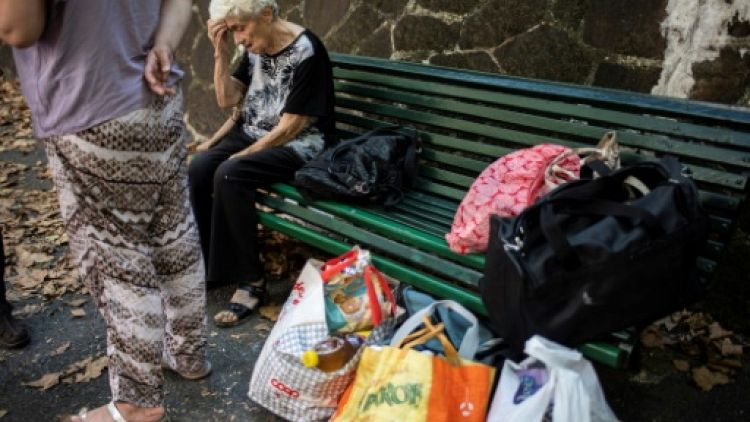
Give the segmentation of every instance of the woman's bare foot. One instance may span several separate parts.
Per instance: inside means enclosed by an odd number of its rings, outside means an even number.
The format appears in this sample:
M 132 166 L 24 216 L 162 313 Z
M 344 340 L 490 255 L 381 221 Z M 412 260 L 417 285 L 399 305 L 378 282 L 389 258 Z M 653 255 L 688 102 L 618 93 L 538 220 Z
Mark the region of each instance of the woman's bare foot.
M 119 402 L 115 405 L 126 422 L 157 422 L 161 420 L 165 413 L 163 407 L 147 408 L 142 408 L 129 403 Z M 87 413 L 85 417 L 73 416 L 64 421 L 75 422 L 116 422 L 105 405 Z

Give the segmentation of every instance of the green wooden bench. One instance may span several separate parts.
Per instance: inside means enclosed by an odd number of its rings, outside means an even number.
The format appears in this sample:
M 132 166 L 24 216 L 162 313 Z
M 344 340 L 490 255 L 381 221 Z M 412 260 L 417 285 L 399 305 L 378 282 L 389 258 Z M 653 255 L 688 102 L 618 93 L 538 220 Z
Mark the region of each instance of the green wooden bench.
M 450 251 L 443 237 L 449 230 L 454 213 L 472 181 L 489 163 L 514 150 L 544 142 L 574 146 L 594 145 L 605 132 L 616 129 L 626 159 L 654 159 L 665 154 L 675 155 L 690 166 L 701 189 L 702 199 L 711 216 L 711 239 L 698 264 L 706 279 L 714 272 L 747 192 L 750 163 L 750 112 L 745 109 L 610 90 L 502 76 L 409 63 L 333 54 L 338 128 L 342 140 L 373 128 L 392 124 L 413 125 L 419 129 L 424 145 L 416 186 L 395 209 L 366 208 L 328 201 L 306 203 L 292 186 L 277 183 L 258 199 L 265 209 L 260 214 L 261 223 L 330 253 L 339 255 L 356 243 L 373 250 L 376 265 L 385 273 L 440 297 L 455 299 L 480 314 L 487 314 L 477 293 L 477 284 L 483 270 L 484 256 L 478 254 L 463 256 Z M 592 342 L 580 348 L 590 358 L 615 367 L 624 365 L 636 336 L 625 332 L 613 334 L 613 341 Z

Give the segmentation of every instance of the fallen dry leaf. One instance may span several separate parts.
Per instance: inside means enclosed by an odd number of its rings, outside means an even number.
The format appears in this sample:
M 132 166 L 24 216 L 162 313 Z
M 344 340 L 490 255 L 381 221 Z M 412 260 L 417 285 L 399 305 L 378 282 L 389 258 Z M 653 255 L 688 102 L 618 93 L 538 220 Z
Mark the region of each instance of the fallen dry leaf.
M 28 304 L 19 309 L 14 309 L 13 314 L 14 316 L 22 318 L 35 314 L 42 310 L 42 306 L 38 304 Z
M 663 348 L 663 341 L 661 333 L 649 326 L 641 335 L 641 343 L 647 348 Z
M 724 338 L 720 344 L 720 349 L 722 354 L 726 356 L 741 356 L 743 353 L 743 346 L 734 344 L 729 338 Z
M 688 361 L 679 359 L 675 359 L 674 358 L 673 363 L 676 369 L 682 372 L 686 372 L 690 369 L 690 365 Z
M 709 362 L 707 365 L 708 368 L 714 371 L 719 372 L 725 374 L 729 376 L 734 374 L 735 372 L 734 370 L 725 366 L 724 366 Z
M 231 334 L 230 337 L 238 340 L 248 336 L 250 335 L 247 333 L 241 333 L 239 334 Z
M 58 356 L 62 354 L 70 348 L 71 344 L 71 342 L 66 342 L 51 353 L 51 356 Z
M 259 314 L 263 317 L 271 321 L 275 322 L 277 320 L 282 308 L 281 306 L 264 306 L 259 309 Z
M 742 362 L 738 359 L 724 359 L 713 362 L 714 364 L 730 368 L 739 369 L 743 368 L 742 367 Z
M 60 383 L 60 373 L 50 373 L 46 374 L 39 379 L 34 381 L 22 383 L 22 385 L 35 388 L 40 388 L 44 391 Z
M 18 259 L 18 265 L 25 267 L 31 267 L 37 264 L 44 264 L 52 261 L 54 257 L 45 253 L 34 252 L 30 251 L 24 246 L 19 246 L 16 248 L 16 252 Z
M 85 310 L 78 308 L 71 310 L 71 315 L 76 318 L 86 317 L 86 313 Z
M 102 373 L 103 369 L 108 366 L 108 356 L 103 356 L 89 362 L 86 366 L 84 372 L 76 375 L 75 382 L 78 383 L 82 383 L 91 381 L 91 380 L 99 377 Z
M 723 329 L 718 322 L 713 322 L 709 327 L 709 339 L 713 340 L 731 336 L 734 332 Z
M 72 307 L 80 307 L 86 303 L 88 299 L 82 298 L 78 299 L 75 299 L 68 302 L 68 305 Z
M 0 418 L 2 418 L 8 414 L 8 411 L 4 409 L 0 409 Z
M 698 368 L 694 368 L 692 372 L 695 383 L 704 391 L 710 391 L 717 385 L 723 385 L 728 384 L 730 380 L 727 375 L 719 372 L 713 372 L 704 366 Z
M 36 269 L 29 270 L 24 271 L 26 272 L 19 273 L 13 284 L 16 286 L 26 290 L 33 290 L 39 287 L 43 282 L 46 276 L 48 271 Z

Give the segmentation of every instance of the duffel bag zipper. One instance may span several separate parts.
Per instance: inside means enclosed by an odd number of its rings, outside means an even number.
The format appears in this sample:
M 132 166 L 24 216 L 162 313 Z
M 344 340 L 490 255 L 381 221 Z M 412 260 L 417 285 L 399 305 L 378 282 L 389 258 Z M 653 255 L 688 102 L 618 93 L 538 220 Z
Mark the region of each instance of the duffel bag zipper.
M 515 268 L 518 274 L 525 278 L 526 276 L 523 265 L 520 258 L 525 255 L 522 251 L 524 244 L 523 239 L 524 231 L 521 225 L 516 224 L 515 230 L 512 231 L 519 234 L 510 239 L 500 236 L 502 240 L 504 250 Z
M 518 231 L 518 235 L 511 240 L 505 239 L 507 238 L 502 238 L 503 244 L 504 249 L 508 252 L 520 252 L 524 244 L 522 238 L 524 234 L 523 226 L 518 225 L 514 232 Z

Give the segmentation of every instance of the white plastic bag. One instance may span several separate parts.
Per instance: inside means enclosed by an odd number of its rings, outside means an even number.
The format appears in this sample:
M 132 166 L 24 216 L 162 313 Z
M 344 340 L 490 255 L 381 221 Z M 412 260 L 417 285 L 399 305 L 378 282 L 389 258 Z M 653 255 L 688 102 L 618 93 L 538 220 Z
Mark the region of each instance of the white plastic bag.
M 500 383 L 495 395 L 487 421 L 492 422 L 541 422 L 548 412 L 552 422 L 606 422 L 618 420 L 606 402 L 604 395 L 593 367 L 578 351 L 565 347 L 539 336 L 534 336 L 526 342 L 525 353 L 530 357 L 519 364 L 506 360 L 500 378 Z

